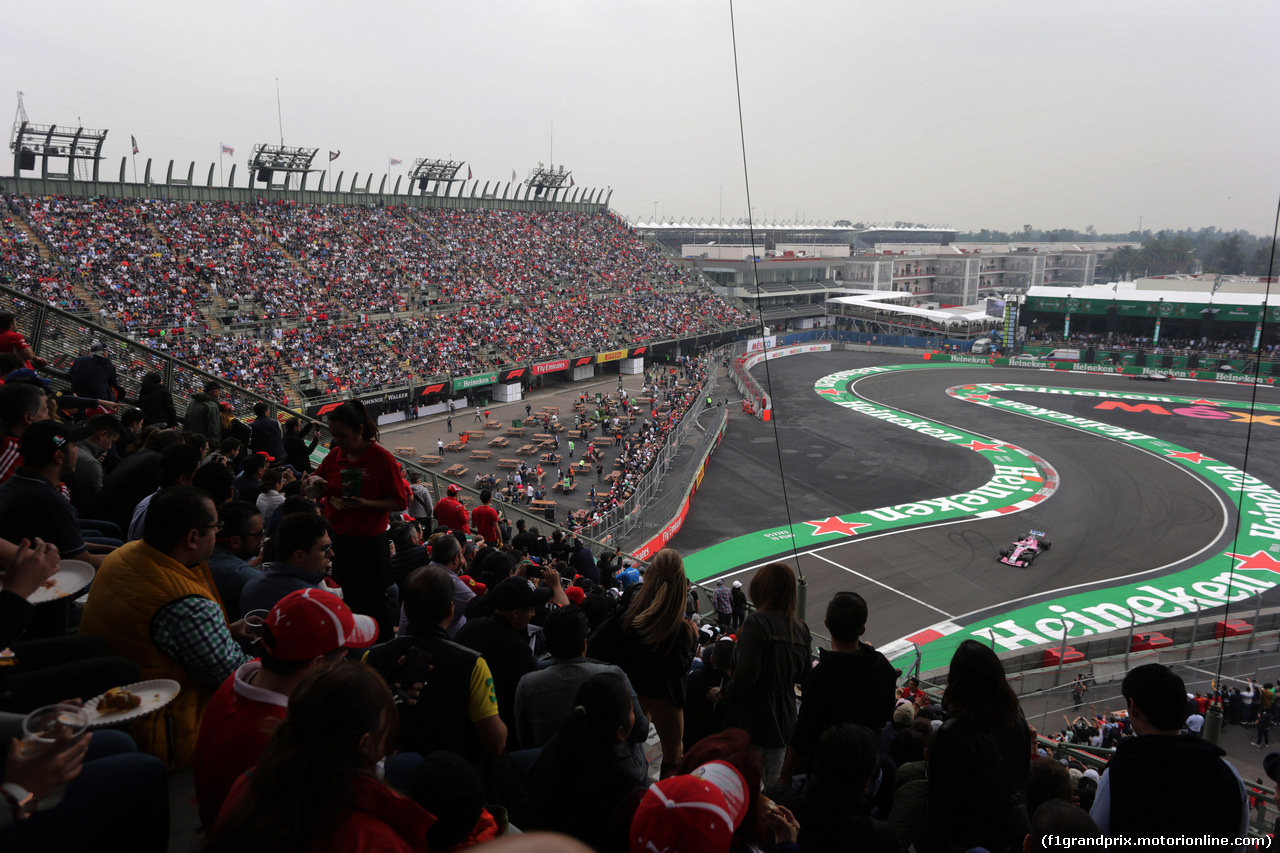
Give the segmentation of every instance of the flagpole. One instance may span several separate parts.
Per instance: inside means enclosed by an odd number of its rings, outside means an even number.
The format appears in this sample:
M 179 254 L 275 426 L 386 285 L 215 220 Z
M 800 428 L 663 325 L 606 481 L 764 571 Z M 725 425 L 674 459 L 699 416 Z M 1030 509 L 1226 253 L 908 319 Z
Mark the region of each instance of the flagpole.
M 220 182 L 225 188 L 225 183 L 223 171 L 223 162 L 224 154 L 221 142 L 219 144 L 220 151 L 219 156 L 219 174 Z
M 134 181 L 136 185 L 138 182 L 136 168 L 136 150 L 132 155 L 132 163 L 133 165 Z

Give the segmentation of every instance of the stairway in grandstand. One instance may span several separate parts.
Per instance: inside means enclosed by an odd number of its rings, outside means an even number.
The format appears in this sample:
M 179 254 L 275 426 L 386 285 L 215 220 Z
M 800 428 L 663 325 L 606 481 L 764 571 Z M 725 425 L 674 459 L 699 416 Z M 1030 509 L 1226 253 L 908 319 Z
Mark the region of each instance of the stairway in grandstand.
M 14 229 L 26 236 L 28 243 L 36 248 L 42 260 L 48 261 L 57 265 L 64 270 L 66 279 L 71 288 L 73 295 L 89 307 L 82 311 L 75 311 L 74 313 L 97 316 L 98 301 L 84 284 L 82 278 L 65 264 L 62 259 L 30 225 L 20 216 L 8 209 L 3 209 L 3 221 L 7 228 L 10 223 Z
M 57 262 L 57 257 L 52 250 L 21 217 L 6 209 L 3 213 L 3 221 L 6 229 L 11 227 L 25 235 L 29 244 L 37 248 L 40 257 L 44 260 Z
M 424 294 L 428 300 L 437 301 L 441 299 L 441 293 L 438 287 L 429 286 L 425 289 L 425 293 L 417 288 L 413 282 L 407 282 L 406 287 L 409 298 L 409 303 L 413 311 L 421 310 L 420 304 L 415 297 L 421 298 Z M 411 214 L 404 217 L 404 221 L 412 227 L 424 241 L 442 254 L 447 253 L 447 248 L 438 241 L 433 234 L 429 233 L 415 215 Z

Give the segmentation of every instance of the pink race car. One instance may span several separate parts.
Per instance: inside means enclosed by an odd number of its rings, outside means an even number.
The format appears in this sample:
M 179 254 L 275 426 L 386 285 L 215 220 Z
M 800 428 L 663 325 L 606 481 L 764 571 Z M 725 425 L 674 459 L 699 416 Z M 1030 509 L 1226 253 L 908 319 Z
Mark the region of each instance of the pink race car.
M 1008 549 L 1004 549 L 999 552 L 998 560 L 1003 563 L 1023 568 L 1028 567 L 1039 554 L 1049 549 L 1051 544 L 1045 537 L 1045 532 L 1032 530 L 1025 537 L 1014 541 Z

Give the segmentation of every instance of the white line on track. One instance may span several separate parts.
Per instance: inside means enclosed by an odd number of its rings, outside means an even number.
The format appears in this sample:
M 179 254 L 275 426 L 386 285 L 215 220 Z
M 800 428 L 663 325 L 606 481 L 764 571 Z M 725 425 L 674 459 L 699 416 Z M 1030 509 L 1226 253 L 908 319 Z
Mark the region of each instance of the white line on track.
M 866 581 L 873 583 L 887 590 L 943 615 L 949 619 L 953 618 L 951 614 L 906 593 L 896 589 L 872 577 L 858 572 L 817 553 L 810 552 L 811 555 Z

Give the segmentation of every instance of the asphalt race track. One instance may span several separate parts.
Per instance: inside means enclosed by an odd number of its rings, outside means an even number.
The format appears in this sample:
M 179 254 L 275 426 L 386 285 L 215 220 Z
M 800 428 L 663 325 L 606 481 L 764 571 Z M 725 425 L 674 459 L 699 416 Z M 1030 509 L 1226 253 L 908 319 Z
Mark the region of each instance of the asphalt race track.
M 1255 392 L 1250 386 L 1187 381 L 1137 382 L 1114 376 L 963 365 L 868 376 L 856 381 L 856 392 L 871 401 L 1021 447 L 1047 460 L 1061 475 L 1059 491 L 1038 506 L 1003 517 L 940 523 L 800 547 L 798 562 L 808 584 L 808 619 L 819 633 L 824 604 L 837 590 L 854 589 L 867 598 L 871 613 L 865 640 L 880 645 L 947 618 L 964 623 L 1070 588 L 1104 587 L 1132 577 L 1156 578 L 1205 560 L 1216 551 L 1230 550 L 1237 514 L 1217 489 L 1183 467 L 1122 442 L 1056 424 L 968 403 L 947 395 L 946 388 L 972 383 L 1018 384 L 1153 395 L 1169 394 L 1238 402 L 1242 412 Z M 920 359 L 850 351 L 783 357 L 757 367 L 754 374 L 769 386 L 774 400 L 775 422 L 767 423 L 731 412 L 729 429 L 671 546 L 688 555 L 729 538 L 768 528 L 957 493 L 982 485 L 991 474 L 991 465 L 977 454 L 840 407 L 814 392 L 814 382 L 845 369 L 890 364 L 923 364 Z M 1097 409 L 1100 399 L 1008 391 L 1000 396 L 1142 432 L 1244 469 L 1271 486 L 1280 483 L 1280 463 L 1275 452 L 1280 426 L 1262 419 L 1207 420 L 1189 416 Z M 996 562 L 997 552 L 1031 528 L 1047 532 L 1053 547 L 1025 570 Z M 744 581 L 761 562 L 718 569 Z M 1258 402 L 1280 403 L 1279 391 L 1264 386 L 1257 391 Z M 796 553 L 781 550 L 777 558 L 797 564 Z

